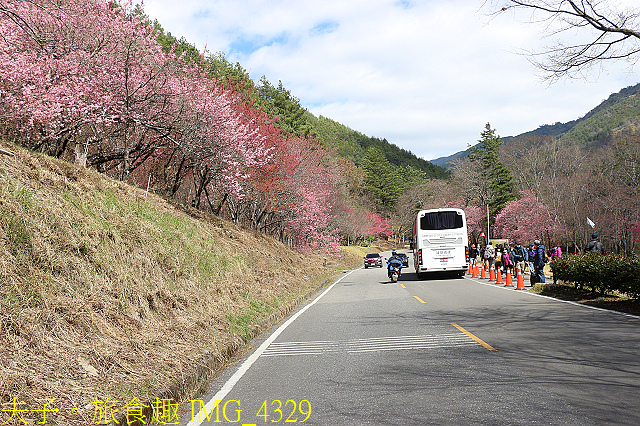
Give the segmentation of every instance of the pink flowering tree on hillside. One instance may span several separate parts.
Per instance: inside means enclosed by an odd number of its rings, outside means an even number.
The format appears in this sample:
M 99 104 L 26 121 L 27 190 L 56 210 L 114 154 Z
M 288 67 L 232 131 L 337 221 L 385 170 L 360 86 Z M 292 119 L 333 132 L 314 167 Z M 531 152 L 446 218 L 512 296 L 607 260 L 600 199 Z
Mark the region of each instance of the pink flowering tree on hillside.
M 29 147 L 60 157 L 75 148 L 76 155 L 91 164 L 109 166 L 114 160 L 119 162 L 121 175 L 126 176 L 135 167 L 136 159 L 151 154 L 158 143 L 164 141 L 168 128 L 180 109 L 176 103 L 179 61 L 175 56 L 163 54 L 150 29 L 133 17 L 131 2 L 119 7 L 112 2 L 87 0 L 63 1 L 34 0 L 9 2 L 5 6 L 5 14 L 0 15 L 0 79 L 3 91 L 3 113 L 9 124 L 28 137 L 23 142 Z M 19 18 L 9 20 L 8 13 Z
M 248 177 L 248 170 L 263 167 L 268 163 L 273 147 L 269 146 L 271 142 L 260 126 L 260 121 L 252 119 L 243 109 L 243 104 L 231 90 L 222 88 L 202 74 L 195 74 L 181 92 L 185 93 L 185 104 L 174 126 L 177 131 L 177 136 L 171 140 L 190 161 L 193 179 L 195 184 L 194 195 L 198 208 L 204 197 L 216 194 L 227 193 L 240 198 L 244 192 L 244 183 Z
M 20 141 L 30 148 L 68 159 L 75 154 L 79 162 L 124 179 L 152 158 L 157 161 L 162 158 L 180 161 L 169 192 L 176 193 L 185 175 L 192 176 L 194 197 L 199 204 L 204 194 L 219 192 L 240 194 L 246 167 L 260 167 L 268 161 L 269 149 L 265 136 L 257 125 L 238 106 L 242 104 L 232 90 L 211 79 L 194 64 L 186 62 L 172 53 L 164 54 L 150 26 L 138 17 L 131 2 L 121 5 L 101 0 L 62 0 L 58 2 L 34 0 L 7 2 L 0 16 L 0 83 L 3 90 L 3 116 L 11 127 L 27 137 Z
M 29 148 L 95 168 L 112 176 L 142 185 L 148 182 L 162 193 L 231 217 L 236 222 L 244 221 L 254 228 L 287 236 L 299 248 L 335 249 L 338 238 L 331 233 L 329 222 L 332 212 L 338 173 L 331 155 L 318 141 L 281 135 L 271 118 L 252 105 L 247 94 L 220 77 L 214 77 L 196 63 L 187 61 L 171 52 L 164 53 L 150 25 L 141 18 L 130 0 L 122 4 L 104 0 L 7 0 L 0 3 L 0 112 L 2 131 Z
M 389 221 L 376 213 L 368 213 L 368 222 L 370 226 L 368 233 L 369 236 L 380 238 L 387 238 L 394 234 L 393 228 Z
M 322 149 L 320 141 L 293 137 L 290 140 L 290 151 L 295 159 L 295 170 L 292 177 L 292 185 L 289 192 L 293 202 L 289 217 L 286 221 L 286 227 L 294 238 L 294 244 L 303 251 L 320 250 L 330 253 L 336 253 L 339 248 L 339 237 L 330 230 L 330 220 L 332 216 L 333 202 L 337 181 L 338 174 L 334 167 L 334 162 L 328 151 Z
M 500 238 L 507 238 L 511 240 L 519 240 L 524 243 L 531 242 L 536 239 L 552 243 L 556 243 L 565 239 L 566 231 L 564 227 L 557 221 L 554 213 L 550 207 L 540 202 L 536 196 L 530 191 L 520 191 L 521 198 L 507 203 L 496 217 L 496 222 L 494 226 L 494 234 Z
M 393 229 L 388 220 L 376 213 L 372 213 L 363 207 L 357 206 L 343 196 L 337 198 L 335 204 L 331 220 L 331 224 L 342 237 L 343 241 L 348 245 L 368 239 L 382 238 L 386 238 L 393 235 Z
M 289 149 L 289 143 L 288 139 L 275 124 L 275 119 L 270 117 L 260 109 L 253 107 L 252 103 L 242 102 L 235 105 L 251 128 L 255 137 L 260 135 L 265 161 L 260 164 L 255 163 L 251 164 L 243 161 L 241 165 L 243 175 L 241 196 L 229 195 L 226 208 L 235 220 L 243 219 L 253 229 L 268 233 L 281 235 L 284 228 L 284 220 L 291 208 L 290 199 L 287 191 L 291 186 L 296 161 Z
M 364 208 L 356 206 L 342 194 L 334 199 L 334 207 L 330 221 L 330 225 L 332 226 L 336 233 L 340 234 L 344 244 L 349 245 L 354 244 L 364 239 L 368 233 L 369 229 L 367 218 L 368 213 Z

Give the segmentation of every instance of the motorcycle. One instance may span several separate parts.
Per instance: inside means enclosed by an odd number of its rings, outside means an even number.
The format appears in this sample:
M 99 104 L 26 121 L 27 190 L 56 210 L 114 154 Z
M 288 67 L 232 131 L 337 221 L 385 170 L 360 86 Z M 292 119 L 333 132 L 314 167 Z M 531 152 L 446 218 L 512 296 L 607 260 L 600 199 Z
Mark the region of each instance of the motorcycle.
M 397 282 L 399 277 L 401 273 L 402 266 L 403 266 L 401 261 L 396 259 L 391 259 L 388 263 L 388 275 L 389 279 L 393 282 Z
M 390 269 L 390 278 L 392 282 L 397 282 L 400 274 L 400 271 L 398 267 L 393 267 L 393 265 Z

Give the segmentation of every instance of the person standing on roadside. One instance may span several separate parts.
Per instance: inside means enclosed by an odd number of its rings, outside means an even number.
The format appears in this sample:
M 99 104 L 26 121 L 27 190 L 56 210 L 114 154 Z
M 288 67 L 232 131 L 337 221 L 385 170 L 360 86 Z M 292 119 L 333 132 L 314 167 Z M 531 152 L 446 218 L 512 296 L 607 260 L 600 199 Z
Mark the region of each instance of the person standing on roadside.
M 511 257 L 509 245 L 505 245 L 502 256 L 503 267 L 503 271 L 506 273 L 507 271 L 511 271 L 513 272 L 514 263 Z
M 529 272 L 533 278 L 534 272 L 534 265 L 535 251 L 535 247 L 533 243 L 531 243 L 527 251 L 527 260 L 529 268 Z
M 516 241 L 515 245 L 512 252 L 513 261 L 516 268 L 520 268 L 521 273 L 524 274 L 525 270 L 525 265 L 528 260 L 528 253 L 526 249 L 522 246 L 519 241 Z
M 592 233 L 592 240 L 588 242 L 585 248 L 585 253 L 590 252 L 599 252 L 600 254 L 604 255 L 604 248 L 603 244 L 599 241 L 598 240 L 598 235 L 594 233 L 593 235 Z
M 562 258 L 562 251 L 560 246 L 555 244 L 551 251 L 551 262 L 553 262 L 558 259 Z M 557 285 L 557 280 L 556 275 L 555 268 L 552 268 L 553 276 L 553 283 Z
M 487 246 L 485 248 L 483 256 L 484 260 L 485 268 L 485 270 L 489 270 L 492 265 L 493 265 L 495 253 L 495 250 L 491 242 L 488 242 Z
M 544 245 L 538 240 L 534 240 L 535 249 L 534 264 L 536 281 L 541 283 L 545 283 L 544 267 L 546 263 L 546 254 Z
M 474 268 L 477 260 L 478 254 L 479 253 L 477 247 L 476 249 L 476 244 L 472 244 L 470 249 L 469 252 L 469 257 L 472 268 L 473 266 Z
M 497 245 L 495 249 L 494 264 L 496 272 L 496 274 L 498 269 L 502 270 L 502 247 L 501 245 Z

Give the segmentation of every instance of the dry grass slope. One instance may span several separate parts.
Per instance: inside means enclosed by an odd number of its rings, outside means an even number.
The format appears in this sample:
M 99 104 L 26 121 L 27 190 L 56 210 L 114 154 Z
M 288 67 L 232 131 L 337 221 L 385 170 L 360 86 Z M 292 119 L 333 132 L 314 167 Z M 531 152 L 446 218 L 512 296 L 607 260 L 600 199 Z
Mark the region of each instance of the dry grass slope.
M 360 254 L 345 255 L 334 268 L 323 267 L 321 256 L 304 257 L 267 236 L 240 230 L 230 223 L 176 205 L 121 182 L 108 179 L 98 173 L 0 142 L 0 148 L 14 152 L 14 157 L 0 155 L 0 394 L 1 402 L 24 401 L 28 407 L 43 408 L 36 398 L 51 399 L 60 412 L 47 414 L 47 424 L 90 425 L 94 414 L 94 401 L 115 400 L 122 406 L 134 397 L 148 403 L 158 396 L 182 398 L 202 385 L 201 381 L 249 338 L 286 314 L 297 302 L 332 280 L 340 268 L 348 268 L 360 263 Z M 24 413 L 21 418 L 42 421 L 42 413 Z M 0 424 L 9 414 L 0 413 Z

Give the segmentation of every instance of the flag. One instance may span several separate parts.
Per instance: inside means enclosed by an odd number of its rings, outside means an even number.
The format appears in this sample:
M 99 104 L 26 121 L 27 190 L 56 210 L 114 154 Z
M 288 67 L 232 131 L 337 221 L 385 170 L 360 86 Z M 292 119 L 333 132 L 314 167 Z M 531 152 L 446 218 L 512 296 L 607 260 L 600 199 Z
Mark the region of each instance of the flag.
M 586 221 L 587 219 L 587 224 L 593 228 L 595 227 L 595 223 L 590 219 L 587 216 Z

